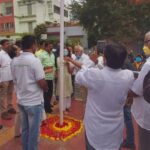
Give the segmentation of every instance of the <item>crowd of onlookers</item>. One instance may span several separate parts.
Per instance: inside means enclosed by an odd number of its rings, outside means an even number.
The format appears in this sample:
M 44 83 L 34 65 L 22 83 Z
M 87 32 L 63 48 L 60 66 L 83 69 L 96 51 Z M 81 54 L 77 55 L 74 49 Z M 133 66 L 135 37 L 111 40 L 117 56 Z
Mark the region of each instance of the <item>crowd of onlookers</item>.
M 118 150 L 122 147 L 136 149 L 134 141 L 134 130 L 131 111 L 139 127 L 139 144 L 140 150 L 150 150 L 150 104 L 145 101 L 143 97 L 143 81 L 145 76 L 150 70 L 150 60 L 149 56 L 150 52 L 150 31 L 145 36 L 143 54 L 134 56 L 132 52 L 127 52 L 127 51 L 124 45 L 111 42 L 107 44 L 104 50 L 99 53 L 99 51 L 92 53 L 89 55 L 85 54 L 84 49 L 81 45 L 70 46 L 65 46 L 64 51 L 64 60 L 60 60 L 60 45 L 58 44 L 54 47 L 53 43 L 49 41 L 40 41 L 37 46 L 35 37 L 30 35 L 24 36 L 21 41 L 18 41 L 14 44 L 10 45 L 9 41 L 5 39 L 1 41 L 0 62 L 0 119 L 10 120 L 12 118 L 11 114 L 17 114 L 16 121 L 15 136 L 19 138 L 22 134 L 22 144 L 24 150 L 37 150 L 39 133 L 40 126 L 45 124 L 46 114 L 53 114 L 53 105 L 59 103 L 60 85 L 60 69 L 63 64 L 64 73 L 63 110 L 64 114 L 68 114 L 70 112 L 71 102 L 75 95 L 75 83 L 80 88 L 85 90 L 86 107 L 84 121 L 85 127 L 86 149 L 89 150 Z M 13 105 L 12 98 L 14 90 L 17 97 L 17 112 Z M 126 127 L 126 139 L 122 140 L 124 123 Z M 4 128 L 0 120 L 0 129 Z M 55 101 L 52 100 L 54 96 Z

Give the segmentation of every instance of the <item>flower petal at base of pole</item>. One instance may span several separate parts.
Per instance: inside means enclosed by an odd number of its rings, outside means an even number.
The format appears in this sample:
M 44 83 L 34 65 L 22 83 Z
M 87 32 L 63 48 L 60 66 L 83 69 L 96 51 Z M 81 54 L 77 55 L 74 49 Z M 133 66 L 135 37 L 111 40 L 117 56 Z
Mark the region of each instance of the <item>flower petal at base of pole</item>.
M 57 115 L 53 115 L 51 116 L 47 119 L 45 120 L 46 124 L 43 126 L 41 126 L 41 137 L 43 137 L 51 140 L 58 141 L 60 140 L 65 142 L 66 141 L 79 134 L 79 132 L 80 134 L 83 128 L 83 124 L 82 121 L 75 119 L 71 117 L 65 116 L 64 119 L 63 125 L 60 125 L 59 120 L 59 116 Z

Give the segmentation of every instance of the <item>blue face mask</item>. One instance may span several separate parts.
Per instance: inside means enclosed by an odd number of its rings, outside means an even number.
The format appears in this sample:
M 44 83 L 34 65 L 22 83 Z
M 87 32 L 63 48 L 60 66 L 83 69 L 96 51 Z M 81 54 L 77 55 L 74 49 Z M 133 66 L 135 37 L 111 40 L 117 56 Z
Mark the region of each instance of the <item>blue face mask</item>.
M 80 55 L 76 55 L 76 59 L 78 60 L 82 57 Z
M 69 54 L 67 50 L 65 48 L 64 52 L 64 56 L 68 56 L 68 54 Z
M 138 57 L 136 57 L 135 60 L 137 62 L 142 62 L 142 58 Z

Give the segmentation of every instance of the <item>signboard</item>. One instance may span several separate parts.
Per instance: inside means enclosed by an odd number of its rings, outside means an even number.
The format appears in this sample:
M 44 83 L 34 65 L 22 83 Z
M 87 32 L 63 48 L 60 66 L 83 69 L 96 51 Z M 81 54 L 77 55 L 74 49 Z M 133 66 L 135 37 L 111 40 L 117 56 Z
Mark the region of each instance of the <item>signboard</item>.
M 42 40 L 46 40 L 47 38 L 47 34 L 41 34 L 41 38 Z

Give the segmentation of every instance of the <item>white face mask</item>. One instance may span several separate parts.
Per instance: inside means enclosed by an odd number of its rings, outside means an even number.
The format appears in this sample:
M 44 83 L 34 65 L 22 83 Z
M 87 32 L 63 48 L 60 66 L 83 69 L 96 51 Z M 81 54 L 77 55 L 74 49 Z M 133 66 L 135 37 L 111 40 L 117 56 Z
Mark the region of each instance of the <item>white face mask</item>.
M 65 49 L 64 52 L 64 56 L 68 56 L 68 50 Z

